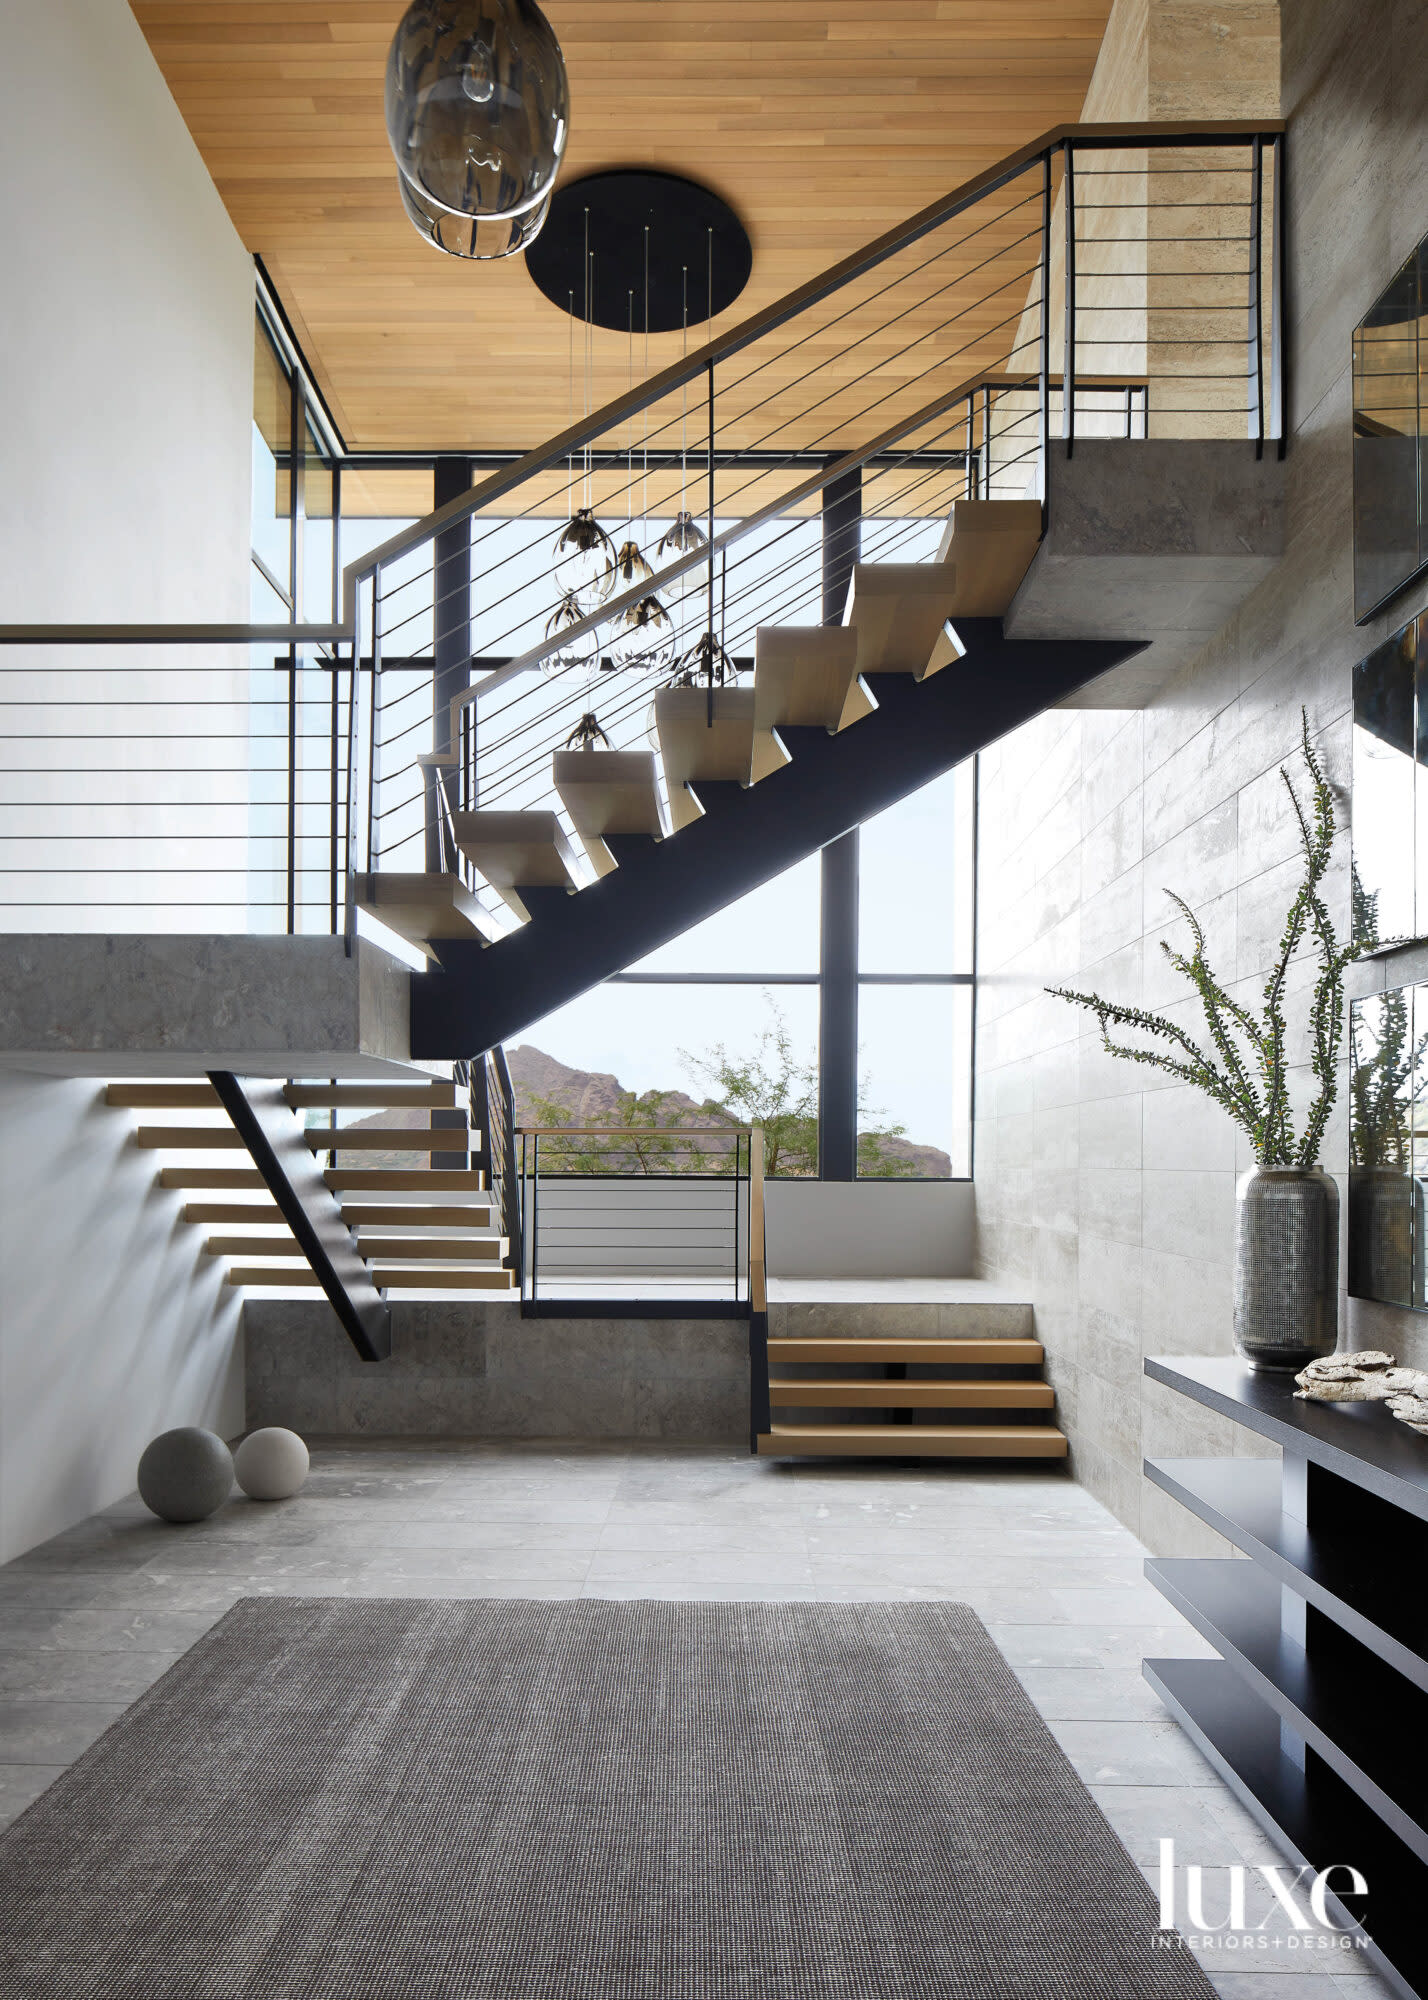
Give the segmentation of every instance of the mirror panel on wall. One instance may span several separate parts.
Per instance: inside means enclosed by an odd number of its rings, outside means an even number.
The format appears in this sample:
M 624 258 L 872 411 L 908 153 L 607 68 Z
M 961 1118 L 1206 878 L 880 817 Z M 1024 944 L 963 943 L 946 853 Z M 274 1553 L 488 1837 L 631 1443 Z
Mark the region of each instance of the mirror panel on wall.
M 1423 240 L 1355 329 L 1353 340 L 1353 430 L 1355 617 L 1361 623 L 1428 564 L 1428 512 L 1422 502 L 1428 478 L 1424 446 L 1425 408 L 1423 315 L 1428 291 L 1428 241 Z
M 1428 1130 L 1418 1131 L 1424 1087 L 1428 1080 L 1422 1044 L 1428 1037 L 1428 987 L 1402 987 L 1352 1003 L 1350 1015 L 1350 1159 L 1348 1213 L 1348 1291 L 1353 1296 L 1420 1310 L 1428 1309 L 1423 1280 L 1425 1260 L 1423 1173 L 1428 1172 Z
M 1355 938 L 1376 946 L 1428 935 L 1428 620 L 1416 619 L 1355 665 L 1353 681 L 1353 914 Z

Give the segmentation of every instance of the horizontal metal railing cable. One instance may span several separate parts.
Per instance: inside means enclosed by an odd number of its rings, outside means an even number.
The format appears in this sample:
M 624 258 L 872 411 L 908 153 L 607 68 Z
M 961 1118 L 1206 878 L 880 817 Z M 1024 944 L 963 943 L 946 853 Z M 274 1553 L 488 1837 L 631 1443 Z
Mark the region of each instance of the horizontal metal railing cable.
M 23 664 L 0 685 L 12 751 L 3 769 L 19 796 L 0 810 L 0 870 L 34 908 L 27 844 L 59 874 L 107 875 L 122 908 L 141 882 L 193 877 L 163 845 L 178 839 L 216 891 L 244 881 L 253 913 L 284 908 L 291 929 L 326 911 L 332 928 L 353 926 L 345 883 L 390 856 L 429 866 L 434 828 L 449 859 L 451 802 L 560 807 L 550 760 L 592 702 L 617 747 L 647 742 L 655 676 L 621 665 L 585 686 L 532 674 L 556 647 L 604 652 L 614 621 L 653 591 L 669 604 L 680 648 L 711 627 L 743 666 L 761 625 L 822 622 L 829 564 L 925 559 L 957 499 L 1042 494 L 1047 437 L 1183 435 L 1282 439 L 1282 124 L 1218 120 L 1207 124 L 1058 127 L 523 455 L 509 455 L 466 493 L 388 536 L 341 571 L 342 617 L 332 622 L 0 626 L 0 645 L 81 649 L 62 669 Z M 686 511 L 707 537 L 548 638 L 558 525 L 583 504 L 646 546 Z M 131 821 L 98 868 L 79 868 L 84 813 L 102 814 L 112 798 Z M 235 652 L 212 689 L 160 649 L 181 645 Z M 476 675 L 434 716 L 438 654 L 450 675 L 454 632 Z M 830 489 L 861 485 L 861 521 L 826 514 Z M 99 663 L 83 648 L 144 649 L 139 667 Z M 79 775 L 93 794 L 76 805 L 58 792 Z M 465 878 L 493 905 L 500 901 L 468 866 Z

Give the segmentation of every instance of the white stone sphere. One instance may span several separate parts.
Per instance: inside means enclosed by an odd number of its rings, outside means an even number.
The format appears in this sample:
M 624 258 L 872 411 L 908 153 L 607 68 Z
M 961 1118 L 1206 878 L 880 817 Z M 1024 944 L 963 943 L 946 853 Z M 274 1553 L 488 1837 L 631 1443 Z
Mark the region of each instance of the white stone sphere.
M 234 1473 L 241 1488 L 251 1499 L 268 1501 L 290 1498 L 300 1491 L 308 1475 L 310 1460 L 306 1445 L 296 1433 L 281 1427 L 270 1427 L 257 1430 L 244 1439 L 234 1454 Z

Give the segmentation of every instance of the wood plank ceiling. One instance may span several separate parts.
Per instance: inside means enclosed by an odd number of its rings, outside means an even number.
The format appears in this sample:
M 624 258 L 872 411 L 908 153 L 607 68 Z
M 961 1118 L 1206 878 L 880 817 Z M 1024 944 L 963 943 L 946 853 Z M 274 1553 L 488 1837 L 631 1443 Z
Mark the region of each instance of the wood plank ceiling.
M 616 165 L 661 167 L 705 182 L 737 208 L 754 242 L 754 275 L 725 320 L 740 320 L 1049 126 L 1078 116 L 1109 12 L 1109 0 L 721 0 L 546 0 L 572 80 L 572 134 L 562 179 Z M 264 258 L 351 447 L 370 449 L 529 448 L 570 420 L 570 320 L 537 292 L 520 258 L 476 265 L 446 258 L 422 242 L 402 215 L 382 116 L 383 63 L 402 0 L 133 0 L 134 10 L 245 245 Z M 631 361 L 625 337 L 596 330 L 593 387 L 596 403 L 625 388 Z M 678 356 L 679 334 L 650 340 L 651 369 Z

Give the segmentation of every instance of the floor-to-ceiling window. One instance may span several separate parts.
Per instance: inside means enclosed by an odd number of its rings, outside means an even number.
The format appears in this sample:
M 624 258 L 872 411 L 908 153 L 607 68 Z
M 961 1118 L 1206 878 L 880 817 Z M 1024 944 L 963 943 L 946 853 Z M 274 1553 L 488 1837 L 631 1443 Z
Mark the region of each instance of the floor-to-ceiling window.
M 827 851 L 796 865 L 525 1032 L 511 1061 L 528 1106 L 557 1115 L 609 1113 L 618 1091 L 663 1104 L 671 1117 L 709 1101 L 778 1135 L 771 1170 L 779 1175 L 874 1178 L 962 1178 L 971 1171 L 972 978 L 975 766 L 969 762 L 906 798 Z M 847 1050 L 846 1075 L 829 1074 L 828 1041 Z M 837 1016 L 852 985 L 852 1027 Z M 829 1132 L 851 1113 L 851 1132 Z M 845 893 L 850 860 L 854 893 Z

